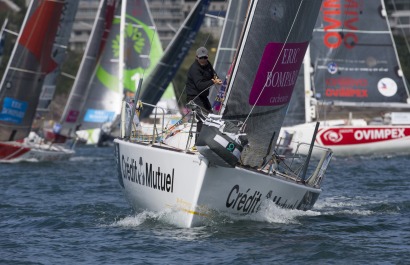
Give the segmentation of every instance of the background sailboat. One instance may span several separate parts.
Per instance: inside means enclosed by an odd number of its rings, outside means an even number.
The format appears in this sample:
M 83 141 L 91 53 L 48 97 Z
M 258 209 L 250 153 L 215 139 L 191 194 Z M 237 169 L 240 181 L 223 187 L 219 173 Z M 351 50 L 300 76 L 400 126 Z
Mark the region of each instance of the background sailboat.
M 110 134 L 113 130 L 112 125 L 114 121 L 121 109 L 121 102 L 124 93 L 134 93 L 136 89 L 136 77 L 147 75 L 152 71 L 162 55 L 162 48 L 147 1 L 143 0 L 136 1 L 119 1 L 115 9 L 115 14 L 107 41 L 107 44 L 104 48 L 92 75 L 88 80 L 85 93 L 81 93 L 81 97 L 77 115 L 70 123 L 72 131 L 79 126 L 78 136 L 86 139 L 88 144 L 97 144 L 105 130 L 105 134 Z M 121 40 L 121 19 L 124 18 L 123 40 Z M 74 103 L 78 101 L 73 99 Z
M 45 76 L 57 68 L 57 64 L 52 57 L 52 48 L 59 24 L 55 21 L 59 21 L 62 14 L 65 1 L 32 1 L 29 6 L 16 43 L 0 84 L 0 158 L 2 162 L 13 162 L 32 159 L 39 160 L 56 160 L 70 157 L 74 152 L 59 146 L 43 143 L 42 139 L 33 134 L 28 137 L 32 126 Z
M 307 141 L 313 130 L 315 123 L 310 121 L 321 121 L 321 126 L 316 139 L 316 145 L 333 148 L 335 155 L 378 155 L 410 153 L 410 110 L 409 91 L 403 76 L 388 21 L 383 1 L 369 1 L 355 2 L 339 0 L 341 1 L 324 1 L 310 44 L 310 51 L 305 59 L 304 97 L 298 97 L 305 102 L 293 102 L 289 118 L 298 111 L 293 117 L 300 117 L 301 112 L 307 123 L 298 124 L 292 118 L 286 121 L 288 126 L 283 128 L 282 136 L 293 135 L 293 149 L 297 150 L 296 141 Z M 300 96 L 303 91 L 302 87 L 297 87 Z
M 60 124 L 62 128 L 60 134 L 76 138 L 75 133 L 82 124 L 83 120 L 81 118 L 91 84 L 91 80 L 96 70 L 97 64 L 104 48 L 107 43 L 108 35 L 111 29 L 115 10 L 118 1 L 111 1 L 105 0 L 100 2 L 100 3 L 88 42 L 74 83 L 61 118 Z M 85 135 L 85 139 L 89 138 Z
M 55 69 L 45 77 L 38 104 L 36 118 L 38 121 L 35 129 L 39 131 L 43 136 L 45 140 L 54 142 L 55 143 L 65 143 L 66 137 L 59 133 L 60 128 L 59 124 L 56 124 L 54 120 L 53 113 L 49 108 L 51 102 L 55 95 L 57 78 L 61 73 L 61 66 L 65 59 L 73 25 L 78 8 L 79 0 L 65 1 L 62 15 L 59 21 L 59 25 L 56 37 L 54 41 L 52 55 L 54 60 L 57 64 L 57 68 Z

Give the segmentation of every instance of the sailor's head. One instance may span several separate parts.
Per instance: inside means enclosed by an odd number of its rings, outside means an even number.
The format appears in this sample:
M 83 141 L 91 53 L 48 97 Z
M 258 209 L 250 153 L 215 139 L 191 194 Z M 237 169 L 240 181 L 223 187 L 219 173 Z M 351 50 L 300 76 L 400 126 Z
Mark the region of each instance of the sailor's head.
M 208 51 L 205 47 L 201 47 L 196 50 L 196 58 L 201 65 L 206 65 L 208 61 Z

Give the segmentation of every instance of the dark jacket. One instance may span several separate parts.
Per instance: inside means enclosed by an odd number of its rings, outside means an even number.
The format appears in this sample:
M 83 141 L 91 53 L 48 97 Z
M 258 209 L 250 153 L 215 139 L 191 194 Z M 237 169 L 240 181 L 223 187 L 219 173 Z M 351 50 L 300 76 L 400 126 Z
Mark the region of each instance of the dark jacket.
M 210 79 L 214 78 L 215 72 L 210 62 L 208 60 L 208 64 L 202 67 L 197 60 L 191 66 L 187 74 L 186 89 L 187 98 L 193 98 L 195 97 L 200 94 L 200 96 L 200 97 L 204 99 L 208 97 L 209 93 L 209 87 L 215 83 Z M 204 91 L 201 95 L 200 93 L 203 91 Z

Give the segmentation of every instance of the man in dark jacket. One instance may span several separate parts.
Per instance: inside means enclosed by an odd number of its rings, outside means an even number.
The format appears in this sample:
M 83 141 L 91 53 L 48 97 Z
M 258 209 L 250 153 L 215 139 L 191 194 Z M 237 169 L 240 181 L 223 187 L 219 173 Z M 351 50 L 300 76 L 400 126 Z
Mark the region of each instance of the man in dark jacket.
M 187 77 L 186 86 L 187 102 L 193 101 L 199 108 L 196 113 L 204 118 L 208 113 L 212 112 L 212 106 L 208 99 L 209 90 L 214 84 L 219 85 L 223 83 L 218 77 L 213 68 L 211 64 L 208 60 L 208 50 L 204 47 L 199 47 L 196 52 L 196 60 L 191 66 L 188 72 Z M 202 126 L 202 122 L 199 118 L 197 125 L 197 133 L 199 133 Z

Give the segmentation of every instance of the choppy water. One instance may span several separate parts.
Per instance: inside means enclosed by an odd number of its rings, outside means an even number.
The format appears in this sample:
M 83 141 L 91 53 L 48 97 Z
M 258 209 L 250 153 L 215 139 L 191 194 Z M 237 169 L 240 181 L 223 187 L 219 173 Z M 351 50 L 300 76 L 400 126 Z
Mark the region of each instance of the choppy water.
M 121 192 L 115 170 L 113 148 L 78 148 L 76 156 L 72 160 L 49 163 L 0 164 L 0 264 L 410 264 L 410 156 L 397 157 L 333 159 L 323 186 L 324 190 L 313 210 L 307 212 L 283 210 L 273 206 L 253 218 L 235 221 L 225 217 L 215 221 L 206 226 L 189 229 L 178 228 L 168 225 L 164 214 L 145 212 L 134 214 Z

